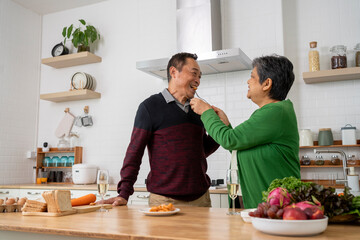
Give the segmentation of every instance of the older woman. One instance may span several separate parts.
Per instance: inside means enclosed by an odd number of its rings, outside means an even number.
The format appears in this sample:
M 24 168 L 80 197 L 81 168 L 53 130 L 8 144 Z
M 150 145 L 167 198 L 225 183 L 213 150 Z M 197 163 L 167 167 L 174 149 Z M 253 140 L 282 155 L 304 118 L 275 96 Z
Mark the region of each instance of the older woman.
M 262 196 L 262 191 L 266 190 L 271 182 L 275 179 L 293 176 L 300 178 L 300 166 L 298 157 L 299 147 L 299 140 L 296 116 L 294 110 L 292 102 L 285 99 L 294 81 L 293 65 L 286 57 L 274 55 L 272 56 L 266 56 L 254 59 L 253 64 L 253 68 L 250 79 L 247 81 L 248 85 L 248 90 L 247 97 L 260 107 L 251 116 L 248 120 L 233 128 L 230 124 L 226 114 L 221 110 L 213 106 L 213 107 L 199 99 L 193 98 L 190 103 L 192 108 L 197 114 L 201 115 L 201 119 L 209 135 L 224 148 L 230 150 L 237 150 L 237 157 L 243 201 L 245 208 L 254 208 L 261 202 Z

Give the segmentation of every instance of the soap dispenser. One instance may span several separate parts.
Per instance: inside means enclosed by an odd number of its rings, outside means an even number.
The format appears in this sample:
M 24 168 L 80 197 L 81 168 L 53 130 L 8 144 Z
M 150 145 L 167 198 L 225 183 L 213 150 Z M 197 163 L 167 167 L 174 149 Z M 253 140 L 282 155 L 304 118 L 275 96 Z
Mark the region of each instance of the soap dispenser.
M 349 168 L 350 172 L 349 170 L 348 181 L 348 185 L 351 189 L 351 191 L 359 192 L 360 191 L 359 188 L 359 175 L 355 173 L 355 168 L 353 167 L 351 167 Z

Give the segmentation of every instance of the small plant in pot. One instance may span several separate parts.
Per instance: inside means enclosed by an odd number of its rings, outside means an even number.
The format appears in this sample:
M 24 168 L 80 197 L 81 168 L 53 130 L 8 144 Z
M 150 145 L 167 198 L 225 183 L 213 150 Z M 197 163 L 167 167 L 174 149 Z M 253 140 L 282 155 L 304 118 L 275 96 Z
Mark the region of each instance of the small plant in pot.
M 71 42 L 73 43 L 74 47 L 78 48 L 78 52 L 86 51 L 90 51 L 90 47 L 89 46 L 90 42 L 92 43 L 98 39 L 100 39 L 100 36 L 94 26 L 90 25 L 86 25 L 86 24 L 85 20 L 81 19 L 78 21 L 81 23 L 78 28 L 74 28 L 72 23 L 69 27 L 64 27 L 63 30 L 62 34 L 64 38 L 64 46 L 66 42 L 66 39 L 70 39 L 72 36 Z M 82 29 L 85 28 L 84 30 Z

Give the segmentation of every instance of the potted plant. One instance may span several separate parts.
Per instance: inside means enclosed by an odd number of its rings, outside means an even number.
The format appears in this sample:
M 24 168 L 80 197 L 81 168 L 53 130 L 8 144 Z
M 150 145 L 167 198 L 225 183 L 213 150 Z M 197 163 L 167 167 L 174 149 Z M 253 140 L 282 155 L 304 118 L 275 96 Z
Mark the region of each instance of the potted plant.
M 66 42 L 66 39 L 70 39 L 72 35 L 72 42 L 75 47 L 78 48 L 78 52 L 86 51 L 90 51 L 90 47 L 89 46 L 90 42 L 92 43 L 98 39 L 100 39 L 100 36 L 94 26 L 90 25 L 86 25 L 86 24 L 85 20 L 81 19 L 78 21 L 81 23 L 78 28 L 74 29 L 72 24 L 68 27 L 64 27 L 63 30 L 62 34 L 64 38 L 64 46 Z M 84 31 L 83 27 L 85 27 Z

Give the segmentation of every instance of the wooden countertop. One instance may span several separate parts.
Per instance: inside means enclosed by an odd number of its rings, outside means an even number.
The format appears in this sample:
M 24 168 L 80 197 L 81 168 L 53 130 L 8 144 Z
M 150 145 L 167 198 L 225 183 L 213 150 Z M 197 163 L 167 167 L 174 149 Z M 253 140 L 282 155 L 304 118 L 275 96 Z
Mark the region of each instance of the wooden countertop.
M 95 184 L 84 185 L 68 184 L 10 184 L 8 185 L 0 185 L 0 189 L 52 189 L 57 190 L 55 189 L 64 190 L 86 190 L 93 191 L 91 190 L 97 191 L 97 185 Z M 210 193 L 219 194 L 227 194 L 227 190 L 228 189 L 225 188 L 221 189 L 209 189 Z M 147 190 L 145 186 L 136 186 L 135 184 L 134 189 L 136 191 L 144 191 L 146 192 Z M 110 184 L 109 189 L 109 191 L 116 191 L 117 189 L 117 185 L 115 184 Z
M 266 240 L 281 239 L 294 239 L 298 240 L 301 238 L 279 237 L 265 234 L 254 229 L 250 223 L 244 223 L 240 216 L 229 216 L 225 214 L 229 209 L 213 208 L 185 207 L 180 207 L 181 211 L 176 215 L 157 217 L 144 215 L 138 210 L 146 206 L 133 206 L 127 206 L 115 207 L 107 212 L 94 212 L 57 217 L 22 216 L 21 213 L 2 213 L 0 219 L 0 230 L 7 231 L 13 231 L 28 232 L 42 234 L 51 234 L 67 236 L 96 238 L 141 240 L 148 239 L 157 240 L 172 239 L 176 240 L 195 239 L 215 239 L 219 240 L 234 239 L 262 239 Z M 325 232 L 319 235 L 305 238 L 308 239 L 319 239 L 325 240 L 335 239 L 358 240 L 360 231 L 359 225 L 329 225 Z

